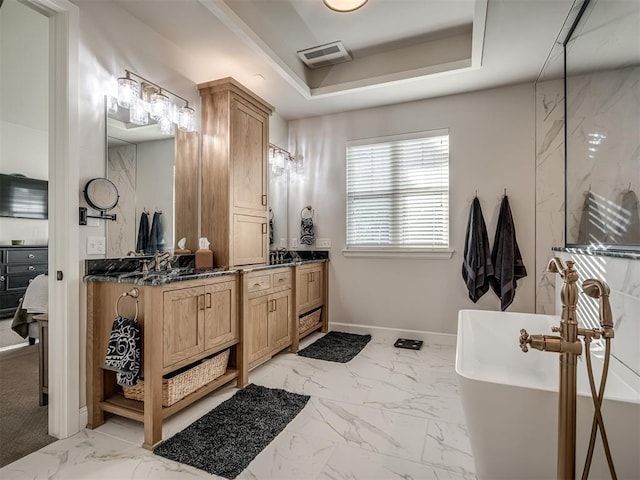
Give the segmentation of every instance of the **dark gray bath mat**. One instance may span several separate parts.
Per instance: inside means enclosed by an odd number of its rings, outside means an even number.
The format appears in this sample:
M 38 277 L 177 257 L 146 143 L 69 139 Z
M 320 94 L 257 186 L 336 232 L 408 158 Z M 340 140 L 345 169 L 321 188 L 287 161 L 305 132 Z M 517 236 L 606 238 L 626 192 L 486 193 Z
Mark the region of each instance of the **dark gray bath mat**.
M 240 474 L 259 453 L 268 445 L 305 406 L 310 397 L 281 390 L 250 384 L 229 399 L 154 449 L 154 453 L 172 460 L 189 465 L 216 475 L 231 479 Z
M 297 353 L 298 355 L 318 359 L 342 363 L 346 363 L 355 357 L 366 345 L 371 339 L 371 335 L 362 335 L 339 332 L 332 331 Z

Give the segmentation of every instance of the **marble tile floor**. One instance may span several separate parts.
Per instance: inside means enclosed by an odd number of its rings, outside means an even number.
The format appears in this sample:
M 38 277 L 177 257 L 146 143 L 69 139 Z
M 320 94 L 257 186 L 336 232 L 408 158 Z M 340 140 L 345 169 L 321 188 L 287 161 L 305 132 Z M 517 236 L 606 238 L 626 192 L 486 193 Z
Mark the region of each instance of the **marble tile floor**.
M 393 339 L 374 339 L 347 365 L 310 359 L 284 352 L 249 373 L 252 383 L 309 395 L 311 399 L 302 412 L 261 452 L 237 479 L 325 479 L 338 480 L 411 479 L 468 480 L 476 478 L 454 368 L 455 346 L 426 345 L 419 351 L 393 348 Z M 99 480 L 134 479 L 167 480 L 217 478 L 203 471 L 159 457 L 141 447 L 143 436 L 142 424 L 115 416 L 95 430 L 84 429 L 72 437 L 58 441 L 1 469 L 0 478 L 4 480 L 49 479 L 94 479 Z M 231 396 L 236 390 L 232 383 L 166 420 L 163 426 L 163 437 L 168 438 Z M 301 343 L 303 347 L 319 338 L 320 334 L 312 334 Z

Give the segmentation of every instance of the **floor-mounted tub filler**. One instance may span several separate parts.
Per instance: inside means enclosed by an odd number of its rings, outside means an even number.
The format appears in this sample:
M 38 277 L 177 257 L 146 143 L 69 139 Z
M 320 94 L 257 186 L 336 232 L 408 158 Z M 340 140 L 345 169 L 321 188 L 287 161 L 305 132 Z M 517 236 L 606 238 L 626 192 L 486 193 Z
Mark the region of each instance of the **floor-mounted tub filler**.
M 524 355 L 518 342 L 522 329 L 536 333 L 548 332 L 551 338 L 552 328 L 561 325 L 559 316 L 470 310 L 459 311 L 456 366 L 469 436 L 476 465 L 476 474 L 480 480 L 515 479 L 551 480 L 558 477 L 558 460 L 559 361 L 556 354 L 534 352 Z M 640 479 L 640 376 L 611 356 L 602 409 L 602 415 L 617 479 Z M 594 411 L 584 352 L 577 360 L 576 437 L 576 453 L 575 470 L 581 475 L 589 447 Z M 599 430 L 588 479 L 612 479 Z M 592 346 L 592 360 L 597 390 L 604 363 L 604 350 L 598 351 Z M 525 345 L 535 347 L 525 338 Z

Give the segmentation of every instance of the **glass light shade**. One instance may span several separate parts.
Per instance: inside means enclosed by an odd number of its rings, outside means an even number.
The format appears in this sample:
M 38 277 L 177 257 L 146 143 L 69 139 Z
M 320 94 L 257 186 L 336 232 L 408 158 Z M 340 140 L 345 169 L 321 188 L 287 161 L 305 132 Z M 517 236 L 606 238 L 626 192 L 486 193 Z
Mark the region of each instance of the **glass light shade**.
M 368 0 L 323 0 L 326 6 L 332 10 L 343 13 L 347 12 L 351 12 L 360 8 L 366 4 Z
M 278 151 L 275 155 L 275 159 L 274 163 L 277 168 L 282 169 L 285 167 L 285 157 L 283 153 L 283 152 Z
M 150 110 L 150 115 L 152 119 L 157 120 L 167 116 L 169 112 L 169 107 L 170 105 L 169 98 L 165 95 L 161 93 L 155 93 L 151 95 Z
M 119 77 L 118 80 L 118 97 L 117 101 L 118 105 L 124 108 L 130 108 L 139 97 L 139 84 L 134 80 L 130 78 L 124 77 Z
M 149 115 L 147 110 L 145 107 L 145 103 L 140 99 L 135 100 L 129 109 L 130 115 L 130 122 L 137 125 L 147 125 L 149 121 Z
M 178 128 L 183 131 L 187 132 L 191 132 L 195 131 L 195 110 L 187 106 L 183 106 L 179 111 L 178 118 Z
M 166 135 L 172 135 L 175 133 L 175 129 L 174 124 L 170 119 L 170 118 L 166 116 L 158 119 L 158 126 L 161 134 Z
M 106 95 L 106 99 L 107 113 L 110 114 L 116 114 L 118 111 L 118 106 L 117 99 L 114 97 L 110 95 Z

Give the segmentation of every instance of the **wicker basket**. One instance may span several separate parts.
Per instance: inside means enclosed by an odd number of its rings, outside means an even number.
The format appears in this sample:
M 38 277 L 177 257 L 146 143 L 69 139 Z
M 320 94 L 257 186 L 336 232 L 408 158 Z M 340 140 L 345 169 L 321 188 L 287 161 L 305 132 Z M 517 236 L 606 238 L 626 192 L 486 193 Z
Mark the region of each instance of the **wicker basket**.
M 223 352 L 181 373 L 170 378 L 163 378 L 162 387 L 162 405 L 166 407 L 170 406 L 210 382 L 222 375 L 226 370 L 229 357 L 229 348 Z M 142 401 L 144 400 L 144 381 L 140 379 L 135 386 L 123 388 L 125 398 Z
M 299 331 L 303 332 L 319 324 L 321 320 L 322 307 L 319 308 L 299 317 Z

